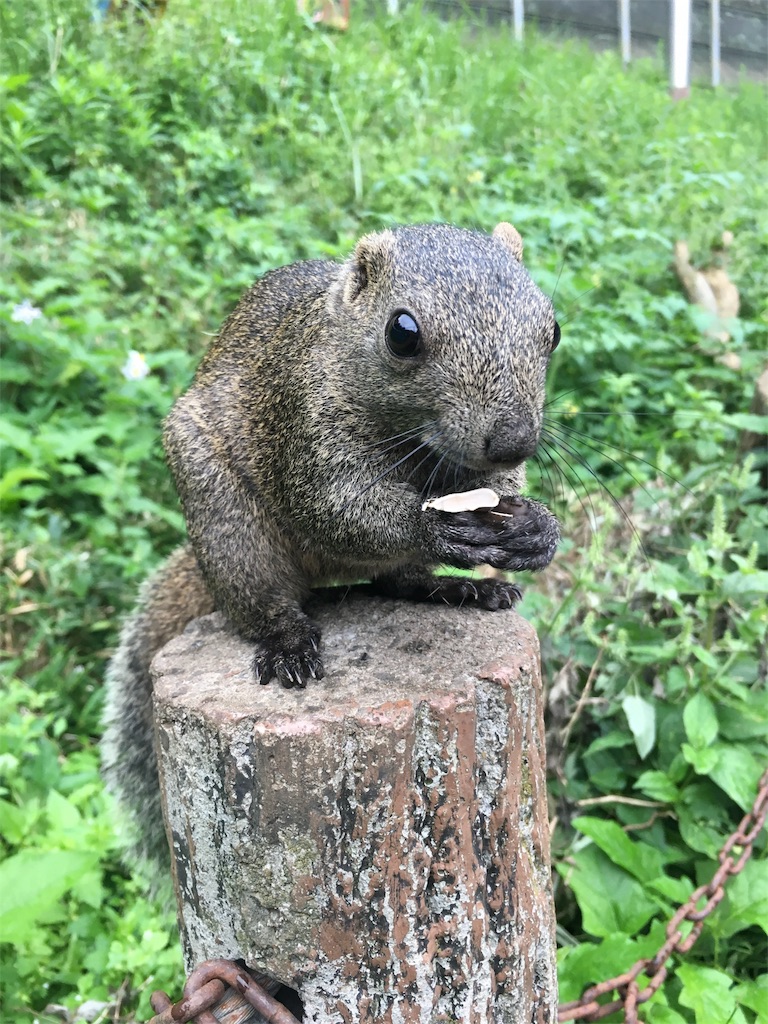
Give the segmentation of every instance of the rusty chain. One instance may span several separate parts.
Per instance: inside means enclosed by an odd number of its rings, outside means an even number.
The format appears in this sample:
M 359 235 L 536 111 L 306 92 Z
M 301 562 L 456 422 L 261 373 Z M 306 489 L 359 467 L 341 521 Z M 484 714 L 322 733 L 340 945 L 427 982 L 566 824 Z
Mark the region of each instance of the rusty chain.
M 251 1013 L 243 1017 L 243 1002 L 258 1012 L 267 1024 L 301 1024 L 292 1012 L 272 996 L 243 968 L 233 961 L 222 959 L 213 959 L 204 962 L 191 973 L 185 985 L 181 1000 L 174 1005 L 165 992 L 157 990 L 149 999 L 155 1014 L 148 1024 L 184 1024 L 193 1020 L 198 1024 L 217 1024 L 221 1021 L 234 1020 L 246 1021 L 255 1019 Z M 220 1009 L 229 989 L 243 997 L 231 1006 L 231 1012 L 214 1017 L 213 1008 Z
M 667 959 L 674 953 L 685 954 L 691 949 L 702 931 L 705 920 L 723 898 L 725 881 L 741 871 L 752 854 L 754 843 L 768 817 L 768 769 L 761 778 L 753 807 L 742 819 L 737 829 L 726 841 L 718 855 L 719 866 L 709 883 L 698 887 L 672 917 L 666 928 L 666 939 L 654 957 L 640 959 L 625 973 L 587 988 L 579 999 L 559 1005 L 558 1024 L 576 1020 L 591 1024 L 623 1009 L 625 1024 L 638 1024 L 637 1007 L 651 998 L 668 975 Z M 233 961 L 217 959 L 204 962 L 189 976 L 180 1001 L 174 1005 L 165 992 L 155 991 L 150 999 L 155 1015 L 148 1024 L 185 1024 L 194 1020 L 196 1024 L 247 1023 L 255 1018 L 248 1011 L 243 1015 L 243 1006 L 254 1008 L 268 1024 L 301 1024 L 292 1012 L 272 996 L 243 968 Z M 224 1003 L 231 989 L 242 997 L 225 1010 Z M 692 928 L 685 935 L 681 927 L 684 921 L 691 922 Z M 601 1003 L 600 998 L 616 993 L 618 998 Z M 648 980 L 641 990 L 639 979 L 643 974 Z M 220 1011 L 218 1017 L 213 1015 L 214 1008 Z M 703 907 L 696 908 L 703 899 Z
M 673 953 L 687 953 L 699 937 L 706 918 L 723 899 L 725 881 L 742 870 L 753 851 L 753 844 L 764 825 L 768 811 L 768 769 L 761 778 L 753 807 L 742 819 L 737 829 L 726 841 L 718 855 L 719 866 L 709 883 L 698 887 L 672 917 L 666 928 L 666 940 L 653 957 L 638 960 L 630 969 L 621 975 L 587 988 L 580 999 L 559 1005 L 558 1024 L 570 1021 L 579 1021 L 592 1024 L 624 1008 L 625 1024 L 638 1024 L 637 1007 L 648 1000 L 659 988 L 668 974 L 667 961 Z M 601 1004 L 598 999 L 616 992 L 619 998 Z M 685 936 L 680 926 L 685 920 L 693 926 Z M 642 974 L 649 980 L 641 990 L 638 979 Z M 696 909 L 701 900 L 706 900 L 701 908 Z

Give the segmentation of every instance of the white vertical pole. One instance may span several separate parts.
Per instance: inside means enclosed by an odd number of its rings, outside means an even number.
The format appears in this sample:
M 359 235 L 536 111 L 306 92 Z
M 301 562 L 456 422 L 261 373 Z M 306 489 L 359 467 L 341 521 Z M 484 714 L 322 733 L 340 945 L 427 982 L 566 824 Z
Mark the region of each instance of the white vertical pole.
M 688 96 L 690 92 L 690 60 L 691 38 L 691 0 L 671 0 L 671 80 L 670 93 L 673 99 L 680 99 Z
M 622 60 L 625 66 L 629 64 L 631 59 L 631 34 L 630 11 L 630 0 L 618 0 L 618 10 L 619 18 Z
M 513 23 L 514 27 L 514 34 L 516 41 L 521 42 L 523 38 L 524 22 L 524 0 L 512 0 Z
M 710 28 L 711 54 L 711 80 L 712 86 L 717 87 L 720 83 L 720 70 L 721 48 L 720 25 L 720 0 L 711 0 L 710 11 L 711 24 Z

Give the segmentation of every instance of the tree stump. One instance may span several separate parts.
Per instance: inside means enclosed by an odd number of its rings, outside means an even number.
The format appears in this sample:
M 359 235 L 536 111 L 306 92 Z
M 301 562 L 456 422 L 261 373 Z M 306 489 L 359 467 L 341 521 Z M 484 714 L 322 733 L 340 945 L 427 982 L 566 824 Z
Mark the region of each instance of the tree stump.
M 326 678 L 302 691 L 255 685 L 250 671 L 251 646 L 224 631 L 218 615 L 196 621 L 154 661 L 156 722 L 166 823 L 172 847 L 181 936 L 188 968 L 214 956 L 241 960 L 299 993 L 305 1020 L 321 1024 L 449 1022 L 516 1024 L 555 1022 L 557 995 L 538 641 L 532 627 L 513 611 L 489 612 L 351 596 L 310 609 L 322 628 Z

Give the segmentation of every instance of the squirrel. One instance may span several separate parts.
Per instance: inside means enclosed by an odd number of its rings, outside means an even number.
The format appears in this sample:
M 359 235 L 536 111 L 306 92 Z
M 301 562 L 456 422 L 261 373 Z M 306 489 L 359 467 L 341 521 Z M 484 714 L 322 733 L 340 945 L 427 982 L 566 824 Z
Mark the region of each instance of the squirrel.
M 534 283 L 522 264 L 523 241 L 512 226 L 503 222 L 489 235 L 445 225 L 405 226 L 363 236 L 346 262 L 305 261 L 269 272 L 247 291 L 204 356 L 188 391 L 177 400 L 164 425 L 164 443 L 190 536 L 145 585 L 108 669 L 103 754 L 106 781 L 138 828 L 136 854 L 158 864 L 167 860 L 153 739 L 150 663 L 155 653 L 193 619 L 218 609 L 240 636 L 254 643 L 254 679 L 296 688 L 323 677 L 319 630 L 302 609 L 314 586 L 368 580 L 370 589 L 393 597 L 475 604 L 490 610 L 512 606 L 521 592 L 507 579 L 432 575 L 434 567 L 487 565 L 502 570 L 540 570 L 552 560 L 559 538 L 558 520 L 544 505 L 521 495 L 525 482 L 525 460 L 535 454 L 542 422 L 546 368 L 561 335 L 551 301 Z M 478 512 L 448 513 L 421 506 L 430 496 L 476 487 L 494 488 L 508 507 L 505 517 Z

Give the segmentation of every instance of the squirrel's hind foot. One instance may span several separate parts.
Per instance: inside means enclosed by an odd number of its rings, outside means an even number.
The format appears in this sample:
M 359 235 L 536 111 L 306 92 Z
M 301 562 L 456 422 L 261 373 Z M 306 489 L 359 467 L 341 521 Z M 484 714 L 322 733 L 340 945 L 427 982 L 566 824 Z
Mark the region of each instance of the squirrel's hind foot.
M 461 606 L 468 604 L 474 604 L 484 609 L 493 611 L 511 608 L 522 598 L 521 590 L 517 585 L 502 580 L 491 578 L 476 579 L 465 577 L 446 577 L 434 577 L 434 585 L 428 599 L 432 601 L 441 601 L 450 605 Z
M 418 601 L 440 602 L 455 606 L 473 605 L 492 611 L 511 608 L 522 596 L 519 587 L 513 583 L 495 578 L 475 578 L 456 576 L 434 576 L 425 569 L 404 569 L 400 574 L 377 577 L 370 585 L 371 590 L 386 596 Z
M 259 640 L 260 649 L 255 655 L 252 664 L 255 678 L 260 685 L 267 685 L 274 677 L 283 688 L 305 688 L 310 679 L 319 680 L 324 677 L 324 668 L 319 654 L 320 630 L 309 620 L 295 622 L 292 629 L 281 632 L 273 637 Z

